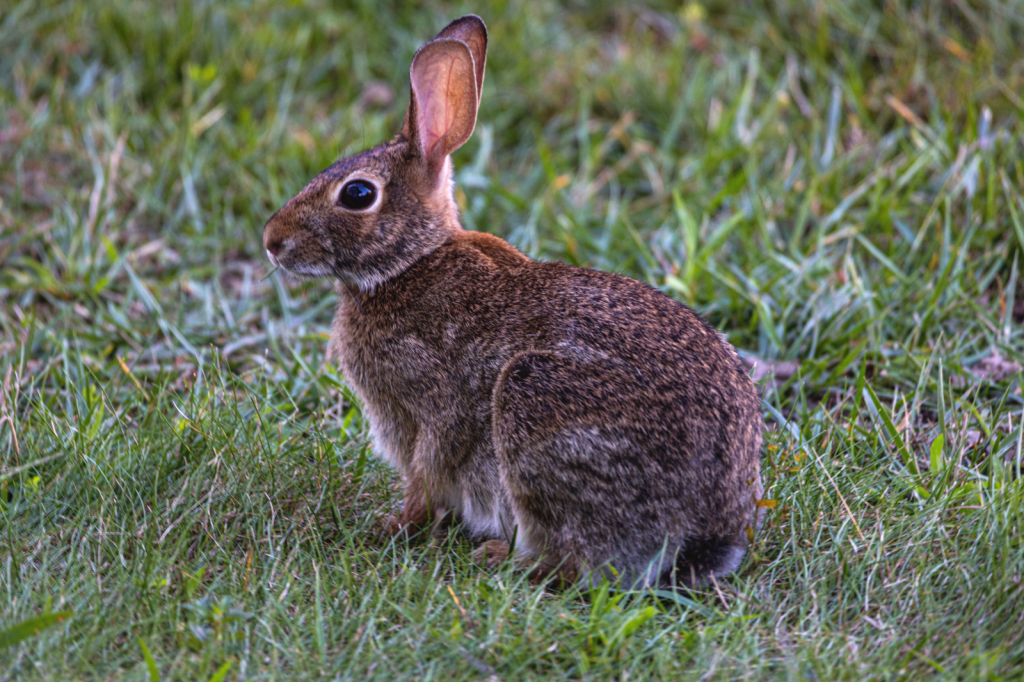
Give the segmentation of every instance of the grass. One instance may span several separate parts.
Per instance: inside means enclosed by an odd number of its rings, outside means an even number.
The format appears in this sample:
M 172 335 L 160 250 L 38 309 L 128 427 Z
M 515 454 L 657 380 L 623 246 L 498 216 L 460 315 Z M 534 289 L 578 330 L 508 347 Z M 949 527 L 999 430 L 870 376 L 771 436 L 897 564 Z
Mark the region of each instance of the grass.
M 0 10 L 0 677 L 15 679 L 634 679 L 1020 679 L 1024 674 L 1024 489 L 1022 481 L 1024 312 L 1024 8 L 1013 0 L 668 4 L 530 3 L 425 4 L 231 1 L 180 3 L 11 1 Z M 395 474 L 371 456 L 364 417 L 323 352 L 334 298 L 329 284 L 269 276 L 259 237 L 266 218 L 321 167 L 394 134 L 405 110 L 408 62 L 417 45 L 465 10 L 483 15 L 491 30 L 491 52 L 478 133 L 456 159 L 464 224 L 504 236 L 530 255 L 622 272 L 651 283 L 707 315 L 752 362 L 778 373 L 765 379 L 767 521 L 740 573 L 708 590 L 671 599 L 612 591 L 548 593 L 507 569 L 487 572 L 472 563 L 467 540 L 389 541 L 376 528 L 397 497 Z

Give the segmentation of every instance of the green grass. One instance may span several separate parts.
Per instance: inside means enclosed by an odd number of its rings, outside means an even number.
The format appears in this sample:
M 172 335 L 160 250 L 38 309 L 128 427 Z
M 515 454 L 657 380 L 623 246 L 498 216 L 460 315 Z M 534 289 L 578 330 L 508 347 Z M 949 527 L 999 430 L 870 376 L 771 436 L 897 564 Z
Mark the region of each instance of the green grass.
M 508 2 L 403 7 L 398 3 L 274 3 L 257 0 L 178 3 L 9 1 L 0 14 L 0 679 L 295 679 L 894 679 L 1020 679 L 1024 674 L 1024 489 L 1021 482 L 1024 399 L 1018 370 L 1024 351 L 1024 6 L 1012 0 L 667 4 Z M 765 384 L 767 521 L 739 575 L 676 600 L 610 591 L 547 593 L 508 569 L 487 572 L 472 563 L 467 540 L 389 541 L 377 526 L 397 497 L 395 474 L 373 458 L 360 409 L 323 353 L 334 299 L 330 285 L 269 274 L 259 241 L 264 220 L 321 167 L 394 134 L 405 110 L 410 55 L 449 20 L 468 10 L 482 15 L 491 29 L 491 52 L 478 133 L 456 159 L 464 225 L 504 236 L 529 254 L 630 274 L 697 308 L 753 362 L 801 361 L 796 375 Z

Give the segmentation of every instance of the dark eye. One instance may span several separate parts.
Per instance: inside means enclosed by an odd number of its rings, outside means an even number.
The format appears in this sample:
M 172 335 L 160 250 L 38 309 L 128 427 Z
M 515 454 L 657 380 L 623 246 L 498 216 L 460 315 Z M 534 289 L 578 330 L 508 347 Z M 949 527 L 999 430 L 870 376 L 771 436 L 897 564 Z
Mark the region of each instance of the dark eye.
M 375 201 L 377 194 L 377 190 L 372 184 L 367 181 L 361 180 L 354 180 L 347 183 L 342 189 L 339 195 L 338 200 L 341 205 L 349 209 L 356 210 L 364 209 L 371 205 Z

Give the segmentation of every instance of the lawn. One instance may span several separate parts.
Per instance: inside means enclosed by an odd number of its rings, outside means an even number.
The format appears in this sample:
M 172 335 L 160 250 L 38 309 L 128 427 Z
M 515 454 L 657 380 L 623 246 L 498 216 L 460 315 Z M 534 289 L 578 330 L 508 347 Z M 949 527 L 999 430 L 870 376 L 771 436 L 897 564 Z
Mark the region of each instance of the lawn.
M 1024 6 L 1017 0 L 624 3 L 484 0 L 471 4 L 234 0 L 184 2 L 5 0 L 0 15 L 0 680 L 611 679 L 1021 679 L 1024 675 L 1024 395 Z M 407 104 L 410 56 L 451 19 L 472 10 L 489 23 L 491 48 L 477 133 L 454 158 L 463 225 L 503 236 L 530 256 L 625 273 L 659 288 L 705 315 L 743 353 L 764 391 L 766 520 L 738 574 L 703 591 L 675 595 L 543 589 L 509 568 L 489 570 L 472 563 L 472 544 L 455 531 L 443 539 L 389 540 L 379 528 L 398 496 L 396 473 L 374 457 L 361 408 L 324 352 L 335 296 L 331 284 L 271 273 L 260 240 L 266 219 L 321 168 L 397 133 Z

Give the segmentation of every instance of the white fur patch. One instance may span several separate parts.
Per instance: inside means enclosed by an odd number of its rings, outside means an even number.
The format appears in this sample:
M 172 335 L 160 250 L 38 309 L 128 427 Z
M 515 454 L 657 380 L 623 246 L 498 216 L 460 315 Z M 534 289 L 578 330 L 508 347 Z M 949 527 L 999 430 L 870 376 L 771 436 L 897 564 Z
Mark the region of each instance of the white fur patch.
M 504 528 L 500 503 L 498 499 L 492 498 L 490 507 L 485 507 L 474 503 L 473 495 L 464 491 L 458 504 L 459 515 L 470 533 L 484 537 L 502 539 L 511 539 L 505 535 L 511 536 L 514 532 L 506 520 Z

